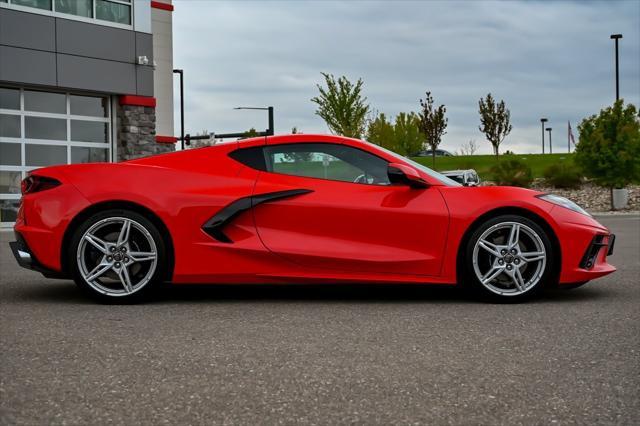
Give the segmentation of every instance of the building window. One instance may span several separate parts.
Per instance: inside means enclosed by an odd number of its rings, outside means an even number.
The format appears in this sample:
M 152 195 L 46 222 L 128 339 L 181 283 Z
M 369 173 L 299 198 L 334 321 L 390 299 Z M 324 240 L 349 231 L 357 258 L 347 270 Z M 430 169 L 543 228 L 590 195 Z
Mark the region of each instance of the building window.
M 71 163 L 74 164 L 79 163 L 102 162 L 106 162 L 107 160 L 108 150 L 105 148 L 97 148 L 75 147 L 71 147 Z
M 0 114 L 0 137 L 20 138 L 21 134 L 20 127 L 20 116 L 12 114 Z
M 104 97 L 99 97 L 75 95 L 70 95 L 70 113 L 73 115 L 86 115 L 98 117 L 108 117 L 109 113 L 108 108 L 108 99 Z
M 108 97 L 56 92 L 48 92 L 8 87 L 0 87 L 0 227 L 10 226 L 15 219 L 20 197 L 20 182 L 31 169 L 46 166 L 60 164 L 110 161 L 112 148 L 111 139 L 111 104 Z
M 21 147 L 19 144 L 9 143 L 0 143 L 0 165 L 7 166 L 20 166 L 22 162 L 21 159 Z
M 57 12 L 79 16 L 91 18 L 93 17 L 93 7 L 92 0 L 55 0 L 55 9 Z
M 0 171 L 0 193 L 4 193 L 17 194 L 21 193 L 21 173 L 13 171 Z
M 25 116 L 25 137 L 28 139 L 63 140 L 61 141 L 67 141 L 67 129 L 66 120 L 57 118 L 37 117 Z
M 102 20 L 123 24 L 130 25 L 131 23 L 131 7 L 124 2 L 120 2 L 103 0 L 96 0 L 95 9 L 96 7 L 96 18 Z
M 13 200 L 6 200 L 0 199 L 0 223 L 11 223 L 15 222 L 17 218 L 17 214 L 19 206 L 19 201 Z
M 0 109 L 5 109 L 20 110 L 20 92 L 18 89 L 0 88 Z
M 59 113 L 63 114 L 66 113 L 66 99 L 65 94 L 37 91 L 29 91 L 25 90 L 24 95 L 24 107 L 26 111 Z
M 25 147 L 25 165 L 28 166 L 39 167 L 62 164 L 67 164 L 67 149 L 65 146 L 53 145 L 47 145 L 27 144 Z
M 96 142 L 108 143 L 108 127 L 107 123 L 93 121 L 71 120 L 71 141 Z
M 17 5 L 30 7 L 47 10 L 52 10 L 52 0 L 10 0 L 10 3 Z
M 75 16 L 81 18 L 81 20 L 96 19 L 105 23 L 112 23 L 119 27 L 132 25 L 132 9 L 131 0 L 0 0 L 0 3 L 49 11 L 47 14 L 61 15 L 63 17 Z

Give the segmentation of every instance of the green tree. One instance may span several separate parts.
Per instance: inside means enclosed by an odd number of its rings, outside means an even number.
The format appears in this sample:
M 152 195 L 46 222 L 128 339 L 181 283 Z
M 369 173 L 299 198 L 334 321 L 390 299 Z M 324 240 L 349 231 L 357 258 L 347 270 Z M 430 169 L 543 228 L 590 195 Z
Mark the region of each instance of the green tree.
M 478 129 L 484 133 L 487 139 L 493 146 L 494 153 L 498 158 L 499 152 L 499 146 L 510 132 L 512 129 L 510 122 L 510 112 L 506 107 L 503 99 L 497 104 L 490 92 L 485 99 L 481 98 L 479 101 L 479 111 L 481 124 Z
M 387 119 L 385 113 L 380 113 L 370 120 L 367 129 L 366 139 L 370 142 L 378 145 L 395 152 L 397 148 L 396 144 L 393 124 Z
M 422 148 L 424 139 L 420 131 L 420 120 L 417 114 L 412 113 L 401 113 L 397 115 L 394 122 L 389 121 L 384 113 L 377 114 L 370 120 L 367 128 L 366 139 L 370 142 L 391 150 L 401 155 L 410 156 L 414 156 L 418 154 Z
M 248 131 L 244 132 L 244 135 L 242 139 L 256 137 L 259 135 L 256 129 L 252 127 Z
M 617 100 L 613 106 L 602 110 L 598 115 L 593 115 L 583 120 L 578 127 L 579 133 L 579 142 L 576 147 L 575 154 L 575 162 L 583 171 L 586 176 L 592 178 L 598 185 L 610 188 L 612 193 L 614 188 L 623 188 L 632 182 L 640 180 L 640 116 L 636 107 L 631 104 L 624 106 L 623 100 Z
M 360 78 L 354 85 L 344 75 L 336 80 L 332 74 L 322 73 L 325 80 L 326 88 L 318 84 L 320 95 L 310 100 L 318 105 L 316 114 L 323 118 L 330 130 L 335 134 L 342 135 L 348 137 L 359 138 L 364 134 L 366 125 L 366 119 L 369 108 L 366 98 L 362 96 L 362 90 L 363 82 Z
M 420 119 L 418 115 L 412 112 L 410 113 L 401 113 L 396 116 L 394 127 L 394 134 L 395 144 L 397 148 L 397 152 L 402 155 L 411 156 L 415 156 L 421 151 L 424 142 L 424 138 L 420 130 Z
M 446 107 L 443 105 L 436 107 L 433 99 L 431 95 L 431 92 L 427 91 L 425 100 L 420 99 L 421 110 L 419 114 L 420 124 L 420 129 L 426 141 L 426 144 L 432 149 L 433 166 L 435 166 L 436 150 L 440 143 L 443 135 L 446 134 L 446 129 L 448 122 L 448 118 L 445 117 Z

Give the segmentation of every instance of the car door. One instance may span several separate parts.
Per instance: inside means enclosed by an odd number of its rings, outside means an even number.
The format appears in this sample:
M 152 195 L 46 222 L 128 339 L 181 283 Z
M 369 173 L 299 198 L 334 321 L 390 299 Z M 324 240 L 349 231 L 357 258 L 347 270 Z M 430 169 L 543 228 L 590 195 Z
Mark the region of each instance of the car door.
M 440 272 L 448 225 L 448 210 L 437 187 L 415 189 L 402 185 L 391 185 L 387 173 L 388 161 L 371 153 L 348 145 L 328 143 L 297 143 L 263 147 L 267 169 L 258 175 L 253 197 L 283 194 L 281 198 L 256 205 L 253 210 L 257 231 L 265 246 L 271 251 L 304 267 L 366 273 L 411 274 L 437 276 Z

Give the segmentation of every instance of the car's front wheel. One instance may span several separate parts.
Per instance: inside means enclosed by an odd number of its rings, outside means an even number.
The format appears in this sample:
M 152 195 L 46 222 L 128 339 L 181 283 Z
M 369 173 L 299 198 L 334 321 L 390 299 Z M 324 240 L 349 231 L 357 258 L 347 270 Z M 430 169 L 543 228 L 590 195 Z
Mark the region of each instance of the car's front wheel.
M 531 297 L 553 279 L 554 257 L 553 246 L 545 230 L 530 219 L 515 215 L 503 215 L 489 220 L 481 225 L 473 232 L 466 248 L 464 280 L 480 295 L 493 300 L 518 301 Z
M 128 303 L 139 300 L 150 292 L 163 279 L 166 256 L 166 250 L 162 237 L 155 225 L 144 216 L 128 210 L 109 210 L 95 214 L 82 223 L 75 231 L 70 245 L 69 260 L 75 282 L 82 288 L 101 301 L 120 303 Z

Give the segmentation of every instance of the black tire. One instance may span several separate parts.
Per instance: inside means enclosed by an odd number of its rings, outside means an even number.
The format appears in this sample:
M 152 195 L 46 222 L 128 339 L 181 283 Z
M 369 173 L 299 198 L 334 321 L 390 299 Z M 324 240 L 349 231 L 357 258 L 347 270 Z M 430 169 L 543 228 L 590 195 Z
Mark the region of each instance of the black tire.
M 77 285 L 88 295 L 99 302 L 114 304 L 126 304 L 137 303 L 147 299 L 149 295 L 163 283 L 167 274 L 167 248 L 157 227 L 148 219 L 139 213 L 123 209 L 111 209 L 91 215 L 74 230 L 67 255 L 68 264 L 72 277 Z M 86 232 L 102 221 L 118 220 L 116 218 L 127 218 L 135 226 L 134 233 L 138 233 L 144 237 L 153 239 L 157 256 L 153 272 L 150 266 L 142 281 L 146 281 L 138 288 L 132 288 L 131 294 L 109 294 L 109 292 L 100 291 L 101 284 L 90 284 L 83 276 L 80 256 L 78 249 Z M 124 265 L 124 261 L 131 261 L 124 257 L 120 265 Z M 107 256 L 97 252 L 97 256 L 104 256 L 103 261 Z M 104 242 L 114 243 L 105 237 Z M 117 280 L 112 286 L 117 290 Z M 104 275 L 116 273 L 112 271 L 108 271 Z M 143 232 L 137 225 L 143 228 L 147 233 Z M 133 260 L 129 267 L 134 268 Z M 130 271 L 127 267 L 120 268 Z M 139 266 L 142 271 L 145 266 Z M 126 272 L 128 279 L 130 272 Z M 132 239 L 132 244 L 136 243 Z
M 536 295 L 544 288 L 555 282 L 556 278 L 555 267 L 556 255 L 549 236 L 545 230 L 535 222 L 525 217 L 517 215 L 502 215 L 490 219 L 478 226 L 472 233 L 463 249 L 462 268 L 461 274 L 462 280 L 460 284 L 481 299 L 489 302 L 516 303 L 528 300 Z M 476 244 L 483 234 L 492 227 L 514 222 L 526 226 L 536 234 L 544 247 L 546 257 L 543 269 L 530 279 L 535 282 L 520 294 L 498 293 L 494 287 L 512 285 L 509 283 L 494 285 L 490 282 L 487 286 L 483 285 L 477 275 L 474 265 L 474 251 Z M 506 282 L 508 277 L 503 272 L 498 278 Z M 488 255 L 490 259 L 499 259 L 494 256 Z M 522 262 L 521 266 L 526 267 L 523 261 L 519 259 L 518 262 Z M 513 263 L 510 268 L 518 268 Z M 513 282 L 513 291 L 517 291 Z M 502 264 L 506 265 L 505 259 Z M 534 279 L 539 276 L 538 281 Z

